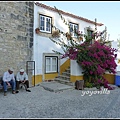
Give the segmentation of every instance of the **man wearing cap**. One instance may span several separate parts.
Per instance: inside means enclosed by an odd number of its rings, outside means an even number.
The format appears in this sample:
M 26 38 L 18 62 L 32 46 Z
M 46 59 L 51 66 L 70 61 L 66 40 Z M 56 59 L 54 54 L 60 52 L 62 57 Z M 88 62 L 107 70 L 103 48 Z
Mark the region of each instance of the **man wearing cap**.
M 16 93 L 20 92 L 19 91 L 19 84 L 23 83 L 26 87 L 26 91 L 31 92 L 28 88 L 29 88 L 29 85 L 28 76 L 24 70 L 25 69 L 19 69 L 21 70 L 17 73 L 16 78 Z
M 4 96 L 8 95 L 7 94 L 7 86 L 11 86 L 12 88 L 12 93 L 15 94 L 16 84 L 15 78 L 14 77 L 13 68 L 9 68 L 8 71 L 4 72 L 3 77 L 3 82 Z

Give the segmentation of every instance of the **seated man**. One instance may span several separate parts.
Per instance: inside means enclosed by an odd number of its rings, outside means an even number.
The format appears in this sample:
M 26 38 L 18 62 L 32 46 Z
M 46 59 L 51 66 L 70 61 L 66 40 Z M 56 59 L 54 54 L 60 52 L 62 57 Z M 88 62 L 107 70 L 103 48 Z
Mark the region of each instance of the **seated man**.
M 12 93 L 15 94 L 16 83 L 15 80 L 13 70 L 13 68 L 9 68 L 11 69 L 7 69 L 9 70 L 7 71 L 3 74 L 3 82 L 2 83 L 4 91 L 4 96 L 8 95 L 7 94 L 7 86 L 11 86 L 12 88 Z
M 28 88 L 29 88 L 29 85 L 28 76 L 24 70 L 25 69 L 19 69 L 21 70 L 17 73 L 16 78 L 16 93 L 20 92 L 19 91 L 19 84 L 22 83 L 26 85 L 26 91 L 31 92 Z

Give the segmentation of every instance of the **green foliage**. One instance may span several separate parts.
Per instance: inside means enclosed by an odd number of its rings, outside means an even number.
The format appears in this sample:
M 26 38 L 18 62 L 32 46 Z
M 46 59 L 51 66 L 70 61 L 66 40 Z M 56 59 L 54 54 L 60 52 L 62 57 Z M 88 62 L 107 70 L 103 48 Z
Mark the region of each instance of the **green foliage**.
M 86 82 L 85 83 L 85 87 L 90 88 L 94 87 L 94 83 Z

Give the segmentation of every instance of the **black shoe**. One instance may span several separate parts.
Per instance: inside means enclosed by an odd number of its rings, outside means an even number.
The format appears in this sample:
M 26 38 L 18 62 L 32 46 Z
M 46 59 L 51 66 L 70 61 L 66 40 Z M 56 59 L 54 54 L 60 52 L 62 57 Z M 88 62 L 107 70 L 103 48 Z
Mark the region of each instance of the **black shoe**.
M 17 93 L 19 93 L 18 89 L 16 92 Z
M 12 94 L 15 94 L 16 93 L 14 89 L 12 92 Z
M 7 96 L 7 92 L 5 90 L 4 95 L 5 96 Z
M 28 89 L 26 89 L 27 92 L 32 92 Z

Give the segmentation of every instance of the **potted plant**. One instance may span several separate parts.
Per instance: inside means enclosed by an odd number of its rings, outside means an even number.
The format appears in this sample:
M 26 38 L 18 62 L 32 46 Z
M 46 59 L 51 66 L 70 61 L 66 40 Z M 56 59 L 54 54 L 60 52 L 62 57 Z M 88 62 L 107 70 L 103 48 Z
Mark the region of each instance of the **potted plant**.
M 55 38 L 61 37 L 60 36 L 59 30 L 54 30 L 52 33 L 52 37 Z
M 67 40 L 70 40 L 72 38 L 70 33 L 67 32 L 66 34 Z
M 37 34 L 41 31 L 40 30 L 39 28 L 36 28 L 35 31 Z
M 81 42 L 83 39 L 83 37 L 80 36 L 79 39 Z

